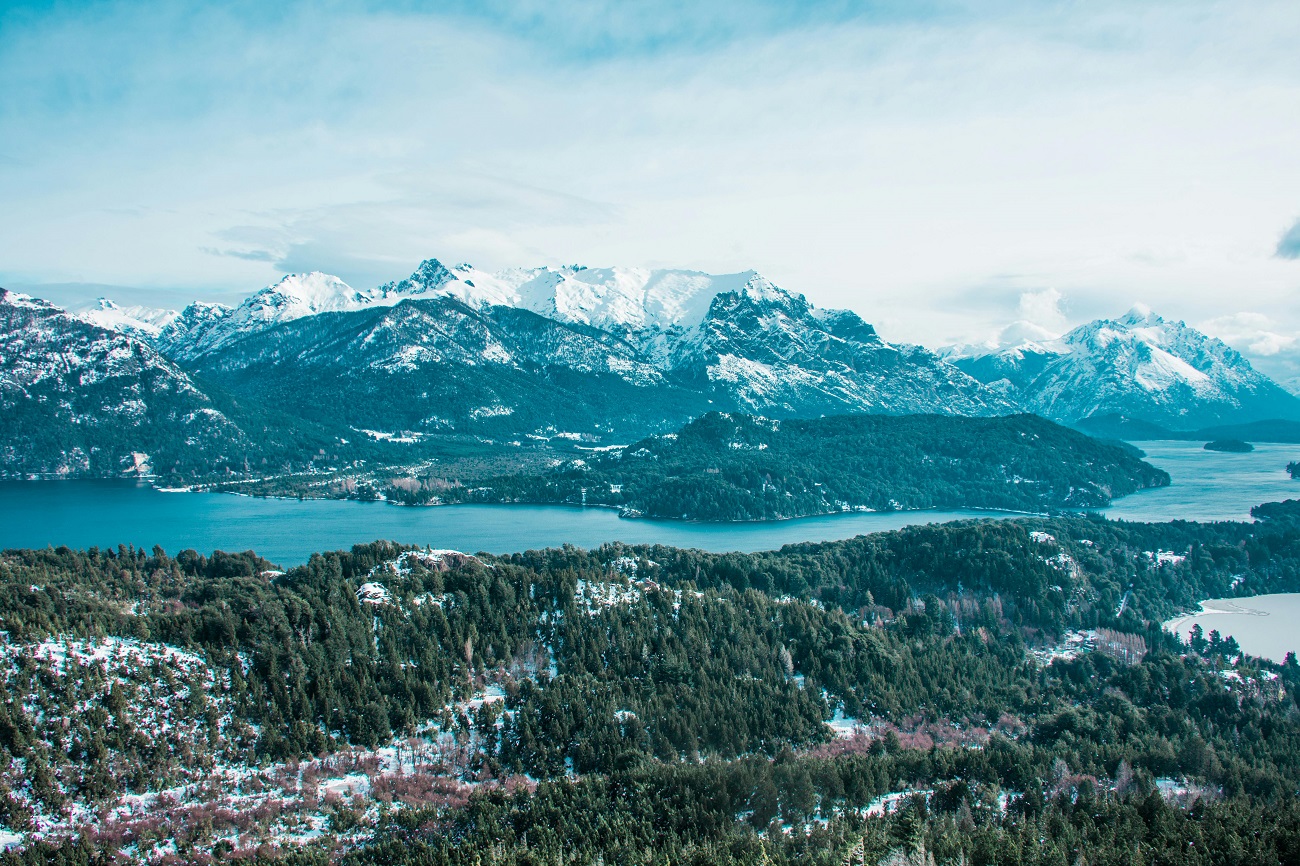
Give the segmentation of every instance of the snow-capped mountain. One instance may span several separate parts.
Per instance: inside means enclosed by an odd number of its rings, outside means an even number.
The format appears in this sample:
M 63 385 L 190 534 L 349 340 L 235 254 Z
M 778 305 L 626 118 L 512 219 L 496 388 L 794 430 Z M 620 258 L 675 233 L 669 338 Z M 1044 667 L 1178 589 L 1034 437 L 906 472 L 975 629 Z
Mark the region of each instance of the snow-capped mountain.
M 76 315 L 82 320 L 106 329 L 148 340 L 156 339 L 163 329 L 180 315 L 176 310 L 155 308 L 141 305 L 122 307 L 106 297 L 100 297 L 90 304 L 76 310 Z
M 1069 423 L 1093 416 L 1116 414 L 1177 430 L 1271 418 L 1300 418 L 1300 401 L 1251 366 L 1248 360 L 1222 342 L 1177 321 L 1168 321 L 1139 305 L 1121 318 L 1090 321 L 1054 341 L 1033 341 L 986 354 L 955 358 L 953 363 L 991 387 L 1000 388 L 1026 410 Z
M 749 411 L 786 415 L 812 415 L 851 412 L 924 413 L 987 415 L 1015 411 L 1011 405 L 980 383 L 921 347 L 890 344 L 880 339 L 873 327 L 851 311 L 816 309 L 801 295 L 789 293 L 754 273 L 739 289 L 717 294 L 703 320 L 677 343 L 670 356 L 673 371 L 706 384 L 709 391 Z
M 147 343 L 129 335 L 102 328 L 46 302 L 0 289 L 0 469 L 7 473 L 114 474 L 124 471 L 144 472 L 164 454 L 176 461 L 183 450 L 189 459 L 213 458 L 243 441 L 243 434 L 194 384 L 188 375 Z
M 596 268 L 573 266 L 557 268 L 508 269 L 491 275 L 464 263 L 448 269 L 435 259 L 428 259 L 406 280 L 384 284 L 377 291 L 386 299 L 439 295 L 454 297 L 472 307 L 506 306 L 525 309 L 562 322 L 592 326 L 628 338 L 645 348 L 662 334 L 677 334 L 702 321 L 716 295 L 741 290 L 758 276 L 754 271 L 721 275 L 675 269 Z
M 366 401 L 357 394 L 384 394 L 380 416 L 356 419 L 359 426 L 455 428 L 509 426 L 517 436 L 549 424 L 580 406 L 590 407 L 587 426 L 644 430 L 681 423 L 707 408 L 736 409 L 788 416 L 852 412 L 998 414 L 1014 410 L 1004 398 L 921 347 L 889 345 L 852 312 L 820 310 L 753 271 L 717 276 L 682 270 L 540 268 L 487 274 L 464 264 L 449 269 L 431 258 L 406 279 L 363 292 L 320 274 L 288 277 L 233 308 L 191 305 L 158 337 L 166 353 L 214 376 L 237 393 L 276 392 L 275 401 L 332 407 L 342 398 L 334 386 L 346 380 L 351 406 Z M 591 400 L 629 386 L 636 389 L 623 406 L 593 406 Z M 541 395 L 559 386 L 567 409 L 557 414 L 540 406 Z
M 592 326 L 632 341 L 645 350 L 665 335 L 679 336 L 684 329 L 701 321 L 717 293 L 739 290 L 756 275 L 752 272 L 719 276 L 690 271 L 579 267 L 514 269 L 489 274 L 464 263 L 448 269 L 435 258 L 424 261 L 410 277 L 367 290 L 358 290 L 336 277 L 318 272 L 290 275 L 248 297 L 236 307 L 207 304 L 176 317 L 157 339 L 171 356 L 190 360 L 216 350 L 232 341 L 284 322 L 325 312 L 346 312 L 398 304 L 408 299 L 452 297 L 475 309 L 504 306 L 528 310 L 564 323 Z
M 279 281 L 258 291 L 233 308 L 223 305 L 198 302 L 189 306 L 171 321 L 156 338 L 170 356 L 188 360 L 218 349 L 234 340 L 284 322 L 322 313 L 352 311 L 387 302 L 378 291 L 365 292 L 353 288 L 337 277 L 319 272 L 286 275 Z M 400 299 L 394 298 L 387 303 L 397 303 Z
M 344 424 L 358 429 L 472 433 L 512 438 L 558 431 L 601 436 L 616 429 L 632 435 L 680 424 L 710 408 L 707 396 L 673 382 L 672 377 L 645 360 L 635 347 L 606 331 L 554 320 L 526 310 L 503 306 L 471 307 L 454 297 L 434 295 L 342 314 L 303 317 L 257 332 L 194 360 L 191 368 L 238 396 L 318 421 Z

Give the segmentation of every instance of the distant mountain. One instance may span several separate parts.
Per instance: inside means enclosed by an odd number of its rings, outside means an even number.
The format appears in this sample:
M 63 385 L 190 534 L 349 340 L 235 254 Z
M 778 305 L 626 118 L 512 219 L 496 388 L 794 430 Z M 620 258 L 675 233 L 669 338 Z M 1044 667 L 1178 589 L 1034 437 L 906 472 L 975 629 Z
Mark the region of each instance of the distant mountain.
M 233 461 L 246 440 L 243 433 L 184 372 L 140 339 L 95 325 L 43 301 L 0 289 L 0 471 L 19 474 L 102 475 L 169 469 L 182 459 L 187 463 Z
M 321 313 L 357 310 L 384 303 L 382 296 L 353 289 L 339 278 L 318 272 L 289 274 L 276 283 L 258 291 L 233 308 L 218 304 L 195 303 L 173 318 L 157 337 L 160 347 L 172 357 L 190 360 L 219 349 L 233 341 L 284 322 Z
M 155 340 L 164 328 L 180 315 L 177 310 L 153 308 L 141 305 L 122 307 L 107 298 L 101 297 L 91 304 L 74 311 L 78 318 L 103 328 L 147 340 Z
M 1033 341 L 999 351 L 952 358 L 954 364 L 990 387 L 998 389 L 1025 410 L 1066 422 L 1116 414 L 1137 422 L 1184 430 L 1220 424 L 1234 424 L 1273 418 L 1300 419 L 1300 400 L 1254 369 L 1244 357 L 1220 341 L 1179 322 L 1170 322 L 1139 306 L 1119 319 L 1094 321 L 1076 328 L 1057 341 Z
M 1219 439 L 1237 439 L 1251 442 L 1300 443 L 1300 422 L 1274 419 L 1237 424 L 1219 425 L 1191 430 L 1176 430 L 1114 414 L 1089 417 L 1075 423 L 1074 427 L 1092 436 L 1129 441 L 1162 440 L 1209 441 Z
M 364 429 L 479 432 L 502 436 L 566 432 L 627 437 L 676 426 L 708 409 L 738 409 L 783 416 L 860 412 L 990 415 L 1014 411 L 1011 402 L 923 348 L 887 344 L 856 313 L 815 309 L 803 296 L 785 291 L 754 272 L 717 276 L 688 271 L 573 268 L 516 270 L 487 275 L 465 264 L 449 269 L 431 258 L 406 279 L 361 292 L 323 274 L 291 275 L 232 308 L 192 304 L 162 332 L 157 341 L 163 351 L 243 396 L 315 417 L 330 413 Z
M 871 326 L 851 311 L 817 310 L 801 295 L 787 292 L 755 274 L 738 289 L 716 295 L 702 321 L 672 346 L 668 367 L 722 401 L 750 411 L 789 416 L 812 416 L 850 412 L 869 412 L 893 414 L 934 412 L 961 415 L 995 415 L 1013 411 L 1013 405 L 963 372 L 921 347 L 885 343 Z

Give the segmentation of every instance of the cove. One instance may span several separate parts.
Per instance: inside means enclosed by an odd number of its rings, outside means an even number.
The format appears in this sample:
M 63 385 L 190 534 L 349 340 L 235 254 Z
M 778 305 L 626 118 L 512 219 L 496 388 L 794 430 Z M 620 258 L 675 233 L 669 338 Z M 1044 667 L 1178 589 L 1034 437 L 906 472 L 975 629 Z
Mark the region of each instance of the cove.
M 1300 615 L 1300 593 L 1280 593 L 1256 596 L 1226 599 L 1213 599 L 1202 602 L 1200 612 L 1175 618 L 1166 622 L 1163 626 L 1185 642 L 1194 624 L 1199 624 L 1207 637 L 1212 630 L 1217 630 L 1223 638 L 1231 636 L 1236 639 L 1243 652 L 1282 663 L 1288 652 L 1300 653 L 1300 629 L 1295 628 Z

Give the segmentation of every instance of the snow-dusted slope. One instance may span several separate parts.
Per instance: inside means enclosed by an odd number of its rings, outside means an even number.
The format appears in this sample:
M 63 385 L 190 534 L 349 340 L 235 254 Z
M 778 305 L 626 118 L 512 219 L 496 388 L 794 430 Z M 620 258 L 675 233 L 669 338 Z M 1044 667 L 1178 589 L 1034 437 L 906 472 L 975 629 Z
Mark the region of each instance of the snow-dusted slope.
M 1011 406 L 972 379 L 921 348 L 885 344 L 866 323 L 851 312 L 816 310 L 803 296 L 786 291 L 753 270 L 716 276 L 688 270 L 578 267 L 525 269 L 487 274 L 464 264 L 448 269 L 431 258 L 406 280 L 380 287 L 386 298 L 428 295 L 450 295 L 477 309 L 504 306 L 526 309 L 558 321 L 598 328 L 628 341 L 640 351 L 643 359 L 669 374 L 695 381 L 723 404 L 750 410 L 800 414 L 862 411 L 988 414 L 1009 411 Z
M 105 475 L 128 470 L 139 471 L 163 450 L 176 459 L 182 451 L 193 457 L 215 454 L 243 440 L 242 432 L 199 391 L 187 375 L 142 340 L 91 324 L 49 303 L 0 289 L 0 469 L 7 472 Z M 141 461 L 131 453 L 149 455 Z
M 261 331 L 194 359 L 195 371 L 245 399 L 319 421 L 343 424 L 360 429 L 471 433 L 509 438 L 565 432 L 594 436 L 618 430 L 633 436 L 681 423 L 709 409 L 706 396 L 673 383 L 669 375 L 644 360 L 632 345 L 605 331 L 565 323 L 509 306 L 470 307 L 455 297 L 433 295 L 338 315 L 304 317 Z
M 852 311 L 815 309 L 802 295 L 787 292 L 754 273 L 739 289 L 716 295 L 704 320 L 672 347 L 671 364 L 676 372 L 707 383 L 708 389 L 747 410 L 786 415 L 817 415 L 849 412 L 920 413 L 987 415 L 1014 412 L 1013 406 L 979 382 L 921 347 L 883 342 L 872 327 Z
M 1114 414 L 1181 429 L 1262 419 L 1300 417 L 1300 401 L 1252 367 L 1246 359 L 1218 339 L 1207 336 L 1181 322 L 1169 322 L 1140 305 L 1118 319 L 1097 320 L 1080 326 L 1056 341 L 1026 344 L 986 355 L 957 359 L 956 364 L 987 384 L 1004 387 L 1024 408 L 1057 420 L 1074 421 L 1096 415 Z
M 154 308 L 141 305 L 122 307 L 108 298 L 100 297 L 91 304 L 76 310 L 78 318 L 100 327 L 148 340 L 154 340 L 167 325 L 180 315 L 176 310 Z

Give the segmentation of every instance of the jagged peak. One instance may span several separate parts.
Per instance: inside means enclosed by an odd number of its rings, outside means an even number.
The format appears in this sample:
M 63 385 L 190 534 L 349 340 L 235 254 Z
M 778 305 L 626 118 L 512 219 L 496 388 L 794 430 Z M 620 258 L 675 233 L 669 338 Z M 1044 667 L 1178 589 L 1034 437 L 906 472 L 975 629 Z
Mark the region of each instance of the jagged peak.
M 1117 319 L 1118 323 L 1128 326 L 1151 325 L 1162 324 L 1164 320 L 1159 315 L 1155 314 L 1149 306 L 1141 302 L 1136 302 L 1125 315 Z

